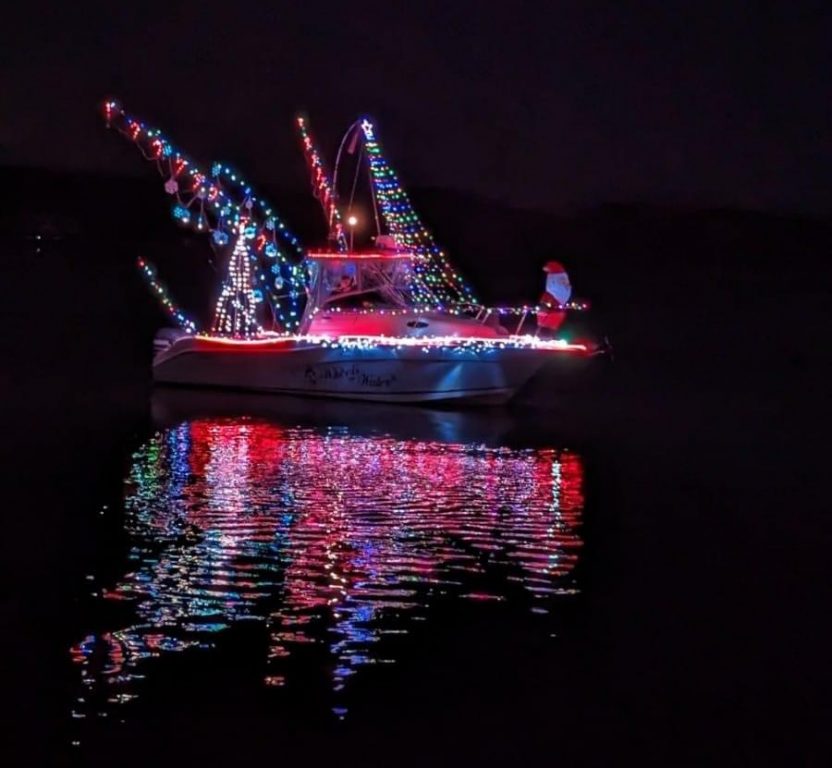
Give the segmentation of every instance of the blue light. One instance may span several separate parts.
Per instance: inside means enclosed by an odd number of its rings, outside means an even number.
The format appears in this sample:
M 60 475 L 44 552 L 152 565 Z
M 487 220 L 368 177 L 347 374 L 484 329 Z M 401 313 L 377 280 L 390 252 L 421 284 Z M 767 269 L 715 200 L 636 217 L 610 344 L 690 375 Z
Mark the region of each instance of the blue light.
M 172 211 L 173 217 L 182 223 L 187 224 L 190 220 L 190 213 L 186 207 L 177 204 L 173 207 Z

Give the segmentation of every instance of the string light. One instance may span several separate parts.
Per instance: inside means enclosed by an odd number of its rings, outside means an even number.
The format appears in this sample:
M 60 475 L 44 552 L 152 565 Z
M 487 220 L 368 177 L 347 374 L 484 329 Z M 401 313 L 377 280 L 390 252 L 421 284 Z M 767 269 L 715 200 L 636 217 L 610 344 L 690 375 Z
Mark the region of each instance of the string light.
M 454 269 L 443 252 L 436 244 L 416 213 L 394 171 L 387 162 L 376 139 L 374 127 L 368 119 L 364 119 L 360 125 L 363 135 L 373 184 L 386 226 L 398 245 L 425 258 L 415 263 L 415 272 L 422 285 L 417 288 L 417 294 L 427 303 L 438 302 L 445 307 L 459 303 L 474 305 L 478 303 L 471 289 Z
M 341 335 L 337 336 L 273 334 L 262 333 L 258 338 L 240 339 L 202 335 L 196 337 L 201 341 L 221 345 L 239 346 L 254 351 L 282 347 L 291 352 L 296 344 L 315 345 L 333 349 L 366 351 L 382 349 L 419 349 L 425 353 L 435 350 L 451 353 L 480 354 L 501 350 L 535 350 L 590 355 L 598 351 L 594 345 L 581 342 L 570 342 L 565 339 L 544 339 L 531 335 L 511 335 L 493 338 L 448 336 L 403 337 L 372 335 Z
M 305 156 L 309 167 L 312 180 L 314 196 L 320 201 L 328 221 L 329 231 L 329 237 L 337 243 L 338 251 L 343 253 L 348 250 L 340 213 L 336 204 L 336 197 L 328 174 L 308 130 L 306 118 L 298 115 L 297 123 Z
M 180 327 L 190 333 L 196 333 L 197 329 L 196 324 L 183 313 L 172 300 L 169 296 L 166 289 L 158 279 L 156 271 L 152 264 L 140 257 L 137 261 L 138 267 L 148 283 L 151 289 L 156 295 L 164 308 Z
M 454 305 L 443 310 L 443 314 L 450 314 L 459 317 L 476 313 L 476 319 L 481 319 L 485 316 L 493 314 L 504 316 L 532 315 L 542 311 L 586 311 L 589 307 L 588 303 L 571 301 L 564 304 L 560 304 L 554 307 L 545 307 L 537 305 L 528 305 L 499 307 L 486 307 L 482 305 Z M 358 308 L 348 308 L 327 306 L 314 308 L 313 314 L 323 313 L 328 314 L 396 316 L 405 316 L 436 312 L 435 306 L 429 304 L 421 305 L 416 304 L 406 308 L 388 308 L 380 307 Z
M 276 322 L 284 331 L 296 330 L 300 319 L 299 305 L 306 292 L 306 270 L 298 267 L 305 255 L 299 240 L 276 214 L 265 200 L 258 196 L 240 174 L 222 163 L 214 162 L 207 174 L 190 159 L 172 145 L 159 131 L 128 115 L 116 101 L 108 100 L 103 107 L 106 123 L 135 144 L 145 159 L 153 162 L 165 180 L 164 190 L 173 197 L 172 214 L 177 221 L 198 231 L 209 233 L 214 244 L 221 249 L 237 235 L 241 222 L 245 221 L 248 228 L 246 236 L 255 241 L 254 258 L 260 268 L 257 276 L 258 286 L 270 306 Z M 274 291 L 274 278 L 267 279 L 266 274 L 277 264 L 281 283 L 290 289 L 279 294 Z M 288 258 L 281 245 L 294 255 Z

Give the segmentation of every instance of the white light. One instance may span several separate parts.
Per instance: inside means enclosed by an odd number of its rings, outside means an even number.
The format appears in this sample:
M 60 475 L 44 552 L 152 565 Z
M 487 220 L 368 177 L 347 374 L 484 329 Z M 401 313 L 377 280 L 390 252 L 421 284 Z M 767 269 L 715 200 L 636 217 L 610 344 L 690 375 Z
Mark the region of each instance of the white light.
M 347 220 L 347 224 L 351 227 L 355 227 L 357 225 L 358 221 L 357 217 L 353 215 L 350 215 Z

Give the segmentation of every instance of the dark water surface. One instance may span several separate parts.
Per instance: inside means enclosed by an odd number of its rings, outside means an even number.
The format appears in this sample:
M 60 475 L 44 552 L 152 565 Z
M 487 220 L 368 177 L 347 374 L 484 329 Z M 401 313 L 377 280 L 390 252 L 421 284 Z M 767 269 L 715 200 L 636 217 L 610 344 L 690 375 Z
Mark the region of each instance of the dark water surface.
M 12 765 L 406 764 L 689 765 L 827 765 L 832 727 L 832 665 L 828 626 L 831 529 L 823 472 L 829 360 L 809 328 L 819 317 L 807 288 L 772 322 L 768 304 L 728 286 L 699 317 L 678 311 L 678 296 L 611 307 L 617 359 L 598 381 L 567 397 L 544 379 L 509 409 L 462 412 L 152 390 L 147 381 L 150 335 L 156 322 L 137 287 L 97 271 L 80 251 L 64 250 L 20 273 L 5 263 L 5 284 L 48 271 L 54 278 L 55 304 L 29 303 L 16 292 L 5 301 L 2 584 L 4 743 Z

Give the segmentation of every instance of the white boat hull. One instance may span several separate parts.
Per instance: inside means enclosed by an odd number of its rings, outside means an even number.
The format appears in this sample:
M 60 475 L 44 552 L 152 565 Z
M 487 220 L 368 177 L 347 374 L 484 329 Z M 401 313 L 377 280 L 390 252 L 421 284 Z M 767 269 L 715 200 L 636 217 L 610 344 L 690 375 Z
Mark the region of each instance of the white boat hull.
M 406 403 L 447 401 L 492 404 L 505 403 L 552 357 L 552 353 L 533 349 L 505 348 L 485 350 L 381 346 L 366 348 L 323 345 L 298 341 L 228 344 L 223 341 L 187 336 L 178 339 L 156 355 L 153 366 L 154 379 L 159 383 L 239 389 L 318 397 Z

